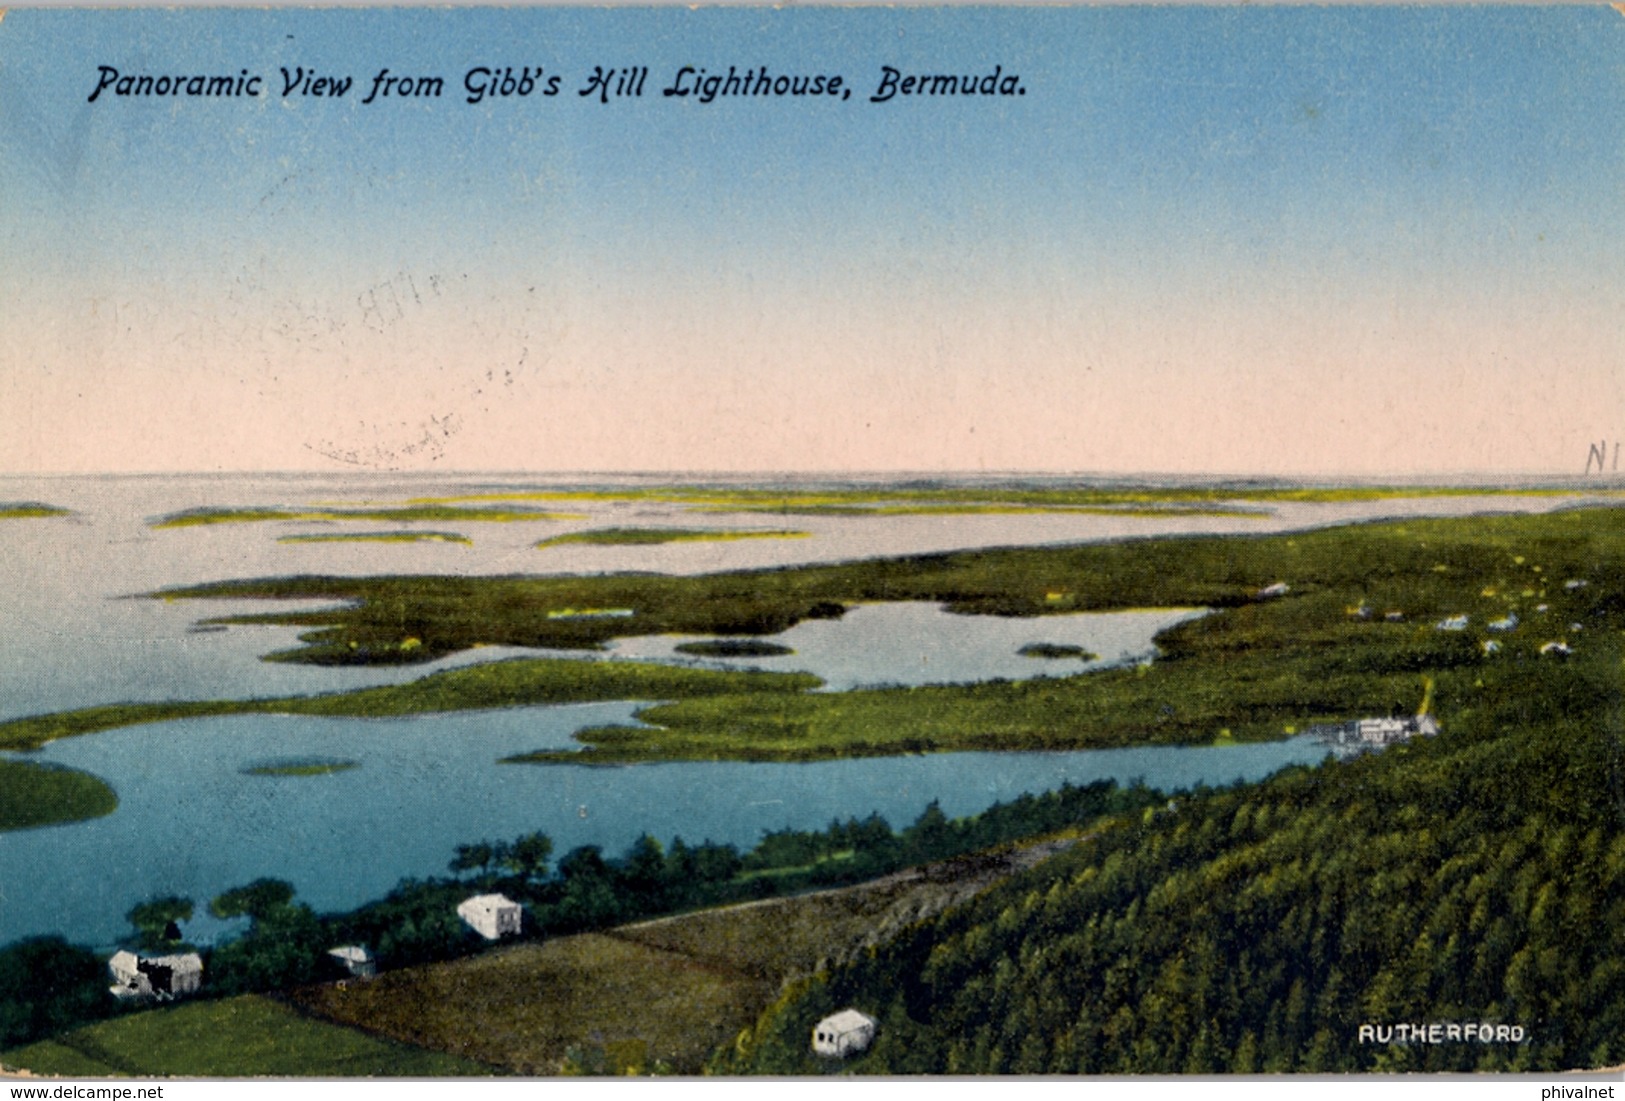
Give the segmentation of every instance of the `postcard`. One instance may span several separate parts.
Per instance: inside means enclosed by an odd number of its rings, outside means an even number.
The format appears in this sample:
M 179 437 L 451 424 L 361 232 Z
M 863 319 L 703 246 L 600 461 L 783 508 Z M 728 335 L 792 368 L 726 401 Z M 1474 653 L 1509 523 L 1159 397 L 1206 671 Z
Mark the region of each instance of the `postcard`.
M 1625 326 L 1625 17 L 1612 6 L 627 7 L 11 9 L 0 15 L 0 1056 L 5 1072 L 74 1078 L 1049 1075 L 1608 1071 L 1625 1065 L 1625 510 Z

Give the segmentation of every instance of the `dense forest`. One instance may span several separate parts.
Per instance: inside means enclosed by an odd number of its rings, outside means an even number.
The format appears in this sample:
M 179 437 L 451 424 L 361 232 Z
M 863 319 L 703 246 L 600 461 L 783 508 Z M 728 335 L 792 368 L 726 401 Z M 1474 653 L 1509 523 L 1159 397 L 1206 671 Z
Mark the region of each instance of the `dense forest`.
M 1625 792 L 1619 603 L 1601 595 L 1585 628 L 1586 648 L 1562 661 L 1536 658 L 1480 671 L 1472 706 L 1454 708 L 1442 734 L 1348 761 L 1290 770 L 1260 785 L 1189 799 L 1130 828 L 1110 831 L 847 965 L 797 986 L 714 1065 L 730 1073 L 1177 1073 L 1386 1070 L 1545 1070 L 1613 1065 L 1625 1060 Z M 854 1006 L 880 1021 L 873 1048 L 845 1064 L 825 1064 L 809 1053 L 809 1029 L 823 1014 Z M 1436 1023 L 1521 1024 L 1522 1042 L 1361 1043 L 1359 1027 Z

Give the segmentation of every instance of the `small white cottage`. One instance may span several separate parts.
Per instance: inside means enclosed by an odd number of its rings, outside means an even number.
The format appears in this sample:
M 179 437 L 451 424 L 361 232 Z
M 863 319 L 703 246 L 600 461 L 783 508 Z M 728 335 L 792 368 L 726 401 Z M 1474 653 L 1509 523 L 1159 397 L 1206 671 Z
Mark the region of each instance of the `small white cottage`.
M 1359 742 L 1374 745 L 1386 745 L 1406 740 L 1414 729 L 1407 720 L 1392 718 L 1369 718 L 1356 721 L 1356 737 Z
M 521 906 L 500 894 L 471 896 L 458 905 L 457 912 L 461 919 L 486 939 L 495 940 L 508 935 L 518 935 L 521 930 Z
M 362 946 L 348 945 L 328 949 L 327 956 L 350 976 L 360 978 L 373 978 L 376 974 L 376 964 L 369 952 Z
M 166 1000 L 195 992 L 200 988 L 203 966 L 200 954 L 191 953 L 145 958 L 126 950 L 120 950 L 107 961 L 115 982 L 110 991 L 118 997 L 148 997 Z
M 865 1051 L 873 1041 L 877 1025 L 874 1019 L 852 1008 L 847 1008 L 818 1022 L 813 1031 L 812 1048 L 817 1055 L 842 1058 Z

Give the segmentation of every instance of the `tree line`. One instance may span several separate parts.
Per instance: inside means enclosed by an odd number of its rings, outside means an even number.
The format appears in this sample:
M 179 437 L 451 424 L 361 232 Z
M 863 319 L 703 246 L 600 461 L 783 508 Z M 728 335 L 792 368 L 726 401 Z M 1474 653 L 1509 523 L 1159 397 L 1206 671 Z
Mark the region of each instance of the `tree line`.
M 381 970 L 455 958 L 488 946 L 457 916 L 456 905 L 473 892 L 500 892 L 525 905 L 523 938 L 589 931 L 658 915 L 853 882 L 1161 803 L 1167 797 L 1146 787 L 1101 781 L 1018 798 L 967 818 L 951 819 L 933 801 L 911 826 L 897 831 L 880 815 L 832 821 L 824 830 L 770 830 L 749 850 L 709 841 L 691 845 L 679 836 L 666 845 L 644 833 L 618 857 L 607 857 L 598 845 L 580 846 L 553 860 L 553 841 L 540 831 L 503 841 L 484 840 L 456 845 L 445 876 L 404 880 L 385 897 L 344 913 L 317 914 L 287 881 L 265 878 L 222 893 L 206 904 L 213 917 L 247 920 L 242 934 L 201 950 L 205 960 L 203 997 L 269 991 L 337 978 L 340 973 L 326 951 L 341 944 L 365 945 Z M 119 1012 L 143 1009 L 112 998 L 105 958 L 59 937 L 30 938 L 0 949 L 0 1049 L 31 1042 Z M 128 911 L 128 946 L 149 955 L 190 950 L 181 927 L 196 915 L 194 900 L 171 896 L 146 900 Z

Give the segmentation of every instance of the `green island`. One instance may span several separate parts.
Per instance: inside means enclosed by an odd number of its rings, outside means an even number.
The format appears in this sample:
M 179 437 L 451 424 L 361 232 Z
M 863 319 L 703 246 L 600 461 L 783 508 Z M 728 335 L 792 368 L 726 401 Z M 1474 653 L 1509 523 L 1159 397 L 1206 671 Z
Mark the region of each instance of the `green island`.
M 77 770 L 14 760 L 0 760 L 0 832 L 94 819 L 112 813 L 118 805 L 118 798 L 113 789 L 97 777 Z
M 0 520 L 13 519 L 47 518 L 71 515 L 70 510 L 39 502 L 0 502 Z
M 525 508 L 476 507 L 472 508 L 433 504 L 389 508 L 319 508 L 301 509 L 246 507 L 203 507 L 170 514 L 149 522 L 149 527 L 156 529 L 180 528 L 218 524 L 290 521 L 316 522 L 495 522 L 561 521 L 587 519 L 583 514 L 557 513 Z
M 1625 556 L 1625 511 L 1598 508 L 1533 515 L 1411 520 L 1270 536 L 1177 538 L 1066 547 L 982 551 L 698 576 L 272 578 L 163 591 L 163 599 L 320 597 L 351 602 L 344 607 L 224 618 L 220 623 L 267 622 L 308 627 L 303 647 L 271 658 L 320 664 L 411 664 L 483 644 L 594 649 L 614 638 L 653 634 L 762 636 L 776 634 L 806 618 L 839 616 L 851 602 L 897 600 L 938 601 L 954 612 L 1024 616 L 1155 607 L 1207 607 L 1213 612 L 1162 632 L 1155 663 L 1058 678 L 822 693 L 811 676 L 676 668 L 640 663 L 531 658 L 445 671 L 411 683 L 318 697 L 116 705 L 0 722 L 0 747 L 27 748 L 61 736 L 191 715 L 269 712 L 363 716 L 610 699 L 650 700 L 635 726 L 592 728 L 577 735 L 585 749 L 521 754 L 514 761 L 619 763 L 677 759 L 798 760 L 959 750 L 1096 748 L 1277 739 L 1315 723 L 1415 711 L 1429 683 L 1441 722 L 1480 706 L 1505 671 L 1550 659 L 1540 649 L 1581 623 L 1569 666 L 1610 660 Z M 1485 625 L 1513 610 L 1523 621 L 1487 654 Z M 627 609 L 623 616 L 558 616 L 559 608 Z M 1468 615 L 1470 630 L 1439 630 L 1440 620 Z
M 424 531 L 396 531 L 390 532 L 310 533 L 281 536 L 277 541 L 284 544 L 329 543 L 340 542 L 397 543 L 439 542 L 448 543 L 471 544 L 471 539 L 456 533 Z
M 357 761 L 340 759 L 310 759 L 306 760 L 280 761 L 247 767 L 242 771 L 247 775 L 265 777 L 302 777 L 328 775 L 346 771 L 360 767 Z
M 1018 655 L 1032 658 L 1057 660 L 1074 659 L 1086 662 L 1098 660 L 1098 655 L 1081 646 L 1070 644 L 1061 644 L 1042 642 L 1025 644 L 1017 651 Z
M 538 548 L 574 544 L 617 546 L 633 546 L 654 545 L 677 542 L 710 541 L 727 541 L 766 538 L 802 538 L 810 536 L 807 532 L 784 530 L 745 530 L 666 528 L 635 528 L 615 527 L 569 533 L 542 540 L 534 545 Z
M 687 655 L 722 658 L 770 657 L 791 655 L 795 652 L 793 648 L 763 640 L 743 638 L 726 638 L 680 643 L 674 647 L 675 651 Z

